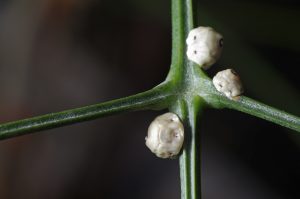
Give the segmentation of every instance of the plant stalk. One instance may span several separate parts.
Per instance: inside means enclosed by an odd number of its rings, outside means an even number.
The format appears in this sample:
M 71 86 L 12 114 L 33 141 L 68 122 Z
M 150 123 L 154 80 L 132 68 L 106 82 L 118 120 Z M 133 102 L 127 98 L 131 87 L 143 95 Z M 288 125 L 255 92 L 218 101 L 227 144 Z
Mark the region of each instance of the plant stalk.
M 282 111 L 262 103 L 247 97 L 243 96 L 242 95 L 238 101 L 236 101 L 223 98 L 219 101 L 221 102 L 221 106 L 228 108 L 233 109 L 252 115 L 263 119 L 277 124 L 293 130 L 300 132 L 300 118 L 284 111 Z
M 202 111 L 204 107 L 203 101 L 199 98 L 195 98 L 192 102 L 187 102 L 187 117 L 185 121 L 186 127 L 186 131 L 185 135 L 186 135 L 185 145 L 179 161 L 180 165 L 181 191 L 182 189 L 181 195 L 181 199 L 201 199 L 201 155 L 200 134 L 199 129 L 197 126 L 197 121 L 198 117 Z
M 172 96 L 168 84 L 161 84 L 163 85 L 154 88 L 145 92 L 134 95 L 127 97 L 93 105 L 88 106 L 64 111 L 55 113 L 52 113 L 40 116 L 17 121 L 13 122 L 7 123 L 0 125 L 0 140 L 1 140 L 44 130 L 72 124 L 95 119 L 102 117 L 119 113 L 138 110 L 153 109 L 163 109 L 167 107 L 168 102 Z
M 197 132 L 197 119 L 198 111 L 204 109 L 204 102 L 199 96 L 184 96 L 183 99 L 179 99 L 171 110 L 178 114 L 185 124 L 185 142 L 182 153 L 179 160 L 180 168 L 181 192 L 181 199 L 201 199 L 201 193 L 200 174 L 201 170 L 200 163 L 200 145 L 199 132 Z M 168 76 L 171 80 L 174 80 L 184 89 L 194 85 L 190 77 L 193 73 L 194 64 L 188 61 L 185 53 L 186 49 L 185 40 L 190 30 L 194 28 L 195 20 L 193 2 L 193 0 L 172 0 L 172 62 L 170 72 Z

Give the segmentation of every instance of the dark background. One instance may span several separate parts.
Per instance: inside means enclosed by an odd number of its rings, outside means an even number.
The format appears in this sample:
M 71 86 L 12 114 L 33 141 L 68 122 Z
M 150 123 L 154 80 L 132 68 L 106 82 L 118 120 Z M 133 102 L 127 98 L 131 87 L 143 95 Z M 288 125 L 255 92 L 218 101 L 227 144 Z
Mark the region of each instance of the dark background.
M 152 0 L 83 0 L 0 0 L 0 123 L 96 103 L 140 92 L 151 88 L 165 79 L 170 63 L 171 42 L 170 1 Z M 16 138 L 0 142 L 0 199 L 11 199 L 126 198 L 161 199 L 165 198 L 180 199 L 179 169 L 177 160 L 162 160 L 157 158 L 145 147 L 144 140 L 148 126 L 155 116 L 163 112 L 144 111 L 123 114 Z M 300 116 L 299 99 L 299 77 L 298 73 L 300 49 L 300 1 L 245 0 L 241 1 L 204 0 L 199 2 L 199 25 L 210 25 L 223 34 L 225 41 L 224 52 L 220 60 L 208 73 L 212 77 L 217 71 L 227 68 L 234 68 L 241 76 L 246 88 L 246 95 Z M 202 186 L 204 199 L 300 199 L 300 136 L 295 132 L 268 122 L 232 110 L 215 110 L 207 109 L 200 123 L 202 143 Z

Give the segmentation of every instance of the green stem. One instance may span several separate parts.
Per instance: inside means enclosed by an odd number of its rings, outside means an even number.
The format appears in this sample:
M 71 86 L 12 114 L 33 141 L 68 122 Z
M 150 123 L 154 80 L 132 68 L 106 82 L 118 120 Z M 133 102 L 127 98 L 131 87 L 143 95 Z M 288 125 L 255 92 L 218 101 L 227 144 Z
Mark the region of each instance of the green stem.
M 41 116 L 31 118 L 13 122 L 8 123 L 0 125 L 0 140 L 31 133 L 43 130 L 50 129 L 58 127 L 76 123 L 99 118 L 105 116 L 123 112 L 130 111 L 148 109 L 162 109 L 167 107 L 167 104 L 171 97 L 169 86 L 168 84 L 163 84 L 148 91 L 131 96 L 98 104 L 64 111 L 56 113 L 52 113 Z
M 182 79 L 183 69 L 183 58 L 185 55 L 184 48 L 185 50 L 185 33 L 183 13 L 182 0 L 172 0 L 172 6 L 171 10 L 172 16 L 172 49 L 171 64 L 169 73 L 167 77 L 167 79 L 168 79 L 176 81 L 180 81 Z
M 182 97 L 185 99 L 179 99 L 176 105 L 170 109 L 179 115 L 184 122 L 185 126 L 185 142 L 182 153 L 180 156 L 180 168 L 181 190 L 181 199 L 200 199 L 201 195 L 200 174 L 201 170 L 200 163 L 200 147 L 199 132 L 196 131 L 196 124 L 198 111 L 203 109 L 205 104 L 199 102 L 204 102 L 197 96 L 195 97 L 187 95 Z M 179 81 L 177 81 L 183 90 L 192 88 L 195 83 L 191 77 L 194 73 L 193 68 L 194 68 L 194 64 L 187 60 L 185 53 L 185 40 L 189 31 L 193 28 L 195 23 L 193 11 L 193 0 L 172 0 L 172 39 L 173 43 L 172 50 L 172 64 L 168 78 L 172 78 Z
M 204 107 L 204 101 L 199 97 L 194 97 L 191 101 L 179 100 L 175 106 L 170 110 L 179 115 L 184 122 L 185 126 L 185 141 L 182 153 L 179 160 L 180 168 L 181 192 L 181 199 L 201 199 L 201 174 L 200 147 L 200 136 L 197 126 L 197 119 Z
M 207 104 L 214 108 L 228 108 L 240 111 L 269 121 L 291 129 L 300 132 L 300 118 L 284 111 L 279 110 L 275 108 L 262 103 L 252 99 L 244 96 L 240 96 L 238 100 L 233 100 L 229 99 L 215 89 L 211 80 L 202 78 L 199 84 L 199 89 L 196 90 L 199 96 L 200 96 L 205 100 Z
M 220 104 L 224 107 L 237 110 L 269 121 L 294 130 L 298 132 L 300 132 L 300 118 L 298 117 L 285 112 L 264 104 L 256 101 L 247 97 L 242 96 L 239 100 L 235 101 L 224 98 L 220 98 Z
M 185 75 L 189 74 L 189 70 L 191 69 L 191 65 L 195 65 L 193 63 L 187 60 L 186 53 L 186 46 L 185 41 L 190 30 L 194 28 L 195 23 L 196 19 L 194 10 L 195 8 L 194 4 L 194 0 L 172 0 L 172 56 L 171 65 L 169 73 L 167 79 L 170 80 L 175 80 L 176 82 L 180 82 L 186 78 Z

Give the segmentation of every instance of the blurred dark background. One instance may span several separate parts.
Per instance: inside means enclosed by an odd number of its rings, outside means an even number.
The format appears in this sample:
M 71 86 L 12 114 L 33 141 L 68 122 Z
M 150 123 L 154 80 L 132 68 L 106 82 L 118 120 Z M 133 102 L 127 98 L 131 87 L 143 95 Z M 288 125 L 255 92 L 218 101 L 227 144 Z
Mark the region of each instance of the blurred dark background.
M 170 64 L 171 40 L 170 1 L 152 0 L 122 0 L 117 1 L 105 0 L 0 0 L 0 123 L 96 103 L 136 93 L 149 89 L 164 80 Z M 0 199 L 36 199 L 103 198 L 107 199 L 126 198 L 160 199 L 165 198 L 180 199 L 179 169 L 177 160 L 162 160 L 157 158 L 145 147 L 144 140 L 149 123 L 161 112 L 143 112 L 128 113 L 12 139 L 0 142 Z M 214 1 L 204 0 L 199 2 L 199 25 L 210 25 L 223 34 L 225 41 L 225 48 L 221 59 L 208 73 L 211 77 L 219 70 L 231 67 L 240 73 L 246 88 L 246 95 L 300 116 L 299 73 L 298 73 L 300 49 L 300 2 L 295 0 L 244 0 Z M 215 110 L 207 109 L 200 123 L 202 143 L 202 186 L 204 199 L 300 199 L 300 139 L 299 134 L 271 123 L 232 110 Z

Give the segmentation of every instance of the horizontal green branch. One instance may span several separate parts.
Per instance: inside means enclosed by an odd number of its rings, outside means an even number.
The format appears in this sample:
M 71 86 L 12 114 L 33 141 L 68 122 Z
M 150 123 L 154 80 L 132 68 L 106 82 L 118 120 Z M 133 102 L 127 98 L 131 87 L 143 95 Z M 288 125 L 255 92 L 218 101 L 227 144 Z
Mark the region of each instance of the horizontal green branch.
M 242 96 L 239 100 L 235 101 L 236 100 L 230 100 L 224 97 L 220 98 L 219 101 L 221 104 L 221 106 L 228 108 L 237 110 L 269 121 L 280 125 L 294 130 L 298 132 L 300 132 L 300 118 L 298 117 L 283 111 L 277 109 L 262 103 L 256 101 L 247 97 Z
M 127 97 L 98 104 L 64 111 L 31 118 L 8 123 L 2 124 L 0 126 L 0 140 L 31 133 L 43 130 L 49 129 L 85 121 L 90 120 L 96 119 L 101 117 L 118 113 L 137 110 L 152 109 L 162 109 L 167 107 L 167 102 L 171 96 L 169 93 L 167 84 L 161 84 L 163 85 L 154 88 L 148 91 Z

